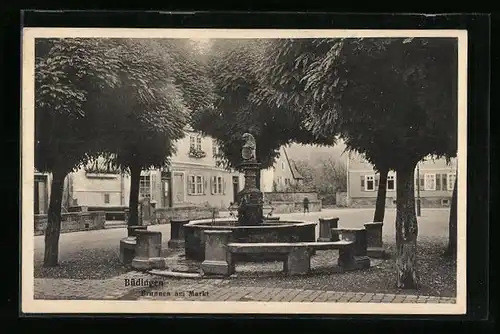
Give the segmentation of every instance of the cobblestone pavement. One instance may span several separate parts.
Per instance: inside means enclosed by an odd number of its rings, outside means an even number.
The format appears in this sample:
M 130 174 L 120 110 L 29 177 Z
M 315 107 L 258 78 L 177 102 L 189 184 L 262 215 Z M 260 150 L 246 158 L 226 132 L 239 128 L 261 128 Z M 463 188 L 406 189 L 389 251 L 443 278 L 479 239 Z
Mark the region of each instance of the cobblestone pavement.
M 230 280 L 218 279 L 173 279 L 165 280 L 146 274 L 138 272 L 131 272 L 111 279 L 101 280 L 42 279 L 35 279 L 35 299 L 53 299 L 118 300 L 160 300 L 183 301 L 244 301 L 267 302 L 338 302 L 343 303 L 347 302 L 374 303 L 455 303 L 455 298 L 396 294 L 361 293 L 300 289 L 267 288 L 255 286 L 243 287 L 226 287 Z M 125 279 L 137 281 L 141 279 L 159 282 L 157 287 L 126 286 Z

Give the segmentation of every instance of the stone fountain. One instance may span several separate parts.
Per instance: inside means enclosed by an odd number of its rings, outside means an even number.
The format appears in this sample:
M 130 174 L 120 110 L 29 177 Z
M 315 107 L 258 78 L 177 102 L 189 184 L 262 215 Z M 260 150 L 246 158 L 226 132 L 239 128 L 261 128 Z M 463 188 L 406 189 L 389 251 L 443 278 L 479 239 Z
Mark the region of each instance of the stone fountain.
M 192 221 L 184 226 L 185 246 L 185 257 L 190 260 L 203 261 L 205 257 L 205 242 L 204 231 L 209 230 L 213 231 L 222 230 L 231 232 L 229 238 L 231 242 L 251 243 L 272 242 L 314 242 L 317 222 L 269 220 L 264 219 L 263 211 L 264 205 L 263 194 L 257 187 L 256 181 L 257 175 L 260 171 L 260 164 L 256 159 L 256 143 L 254 137 L 246 132 L 242 137 L 244 143 L 241 150 L 242 162 L 240 166 L 244 173 L 245 180 L 243 189 L 238 194 L 237 217 L 198 220 Z M 251 260 L 264 261 L 270 261 L 277 260 L 270 254 L 257 254 Z
M 262 225 L 263 221 L 263 194 L 257 187 L 256 181 L 257 179 L 257 173 L 260 173 L 260 163 L 257 162 L 256 157 L 256 143 L 254 138 L 250 133 L 246 133 L 241 137 L 246 141 L 242 148 L 242 155 L 243 161 L 240 166 L 240 167 L 244 172 L 245 181 L 243 190 L 238 195 L 238 226 L 251 226 Z

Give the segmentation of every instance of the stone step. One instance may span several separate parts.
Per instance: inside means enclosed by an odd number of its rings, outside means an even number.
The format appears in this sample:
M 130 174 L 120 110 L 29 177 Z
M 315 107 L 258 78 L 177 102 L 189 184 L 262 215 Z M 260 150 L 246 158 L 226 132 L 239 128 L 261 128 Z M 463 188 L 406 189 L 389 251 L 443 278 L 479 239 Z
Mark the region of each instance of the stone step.
M 120 228 L 126 228 L 127 226 L 126 222 L 122 221 L 106 221 L 105 224 L 105 229 Z
M 181 278 L 200 278 L 203 276 L 199 273 L 194 273 L 178 272 L 170 270 L 150 270 L 148 273 L 155 275 L 168 277 Z

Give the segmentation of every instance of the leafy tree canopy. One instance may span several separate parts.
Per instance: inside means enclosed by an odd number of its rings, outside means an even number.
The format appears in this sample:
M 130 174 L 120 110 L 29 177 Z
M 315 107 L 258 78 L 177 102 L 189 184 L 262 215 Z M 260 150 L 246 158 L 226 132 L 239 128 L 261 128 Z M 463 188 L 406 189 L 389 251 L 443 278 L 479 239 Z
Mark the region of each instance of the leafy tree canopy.
M 261 80 L 273 88 L 273 94 L 260 96 L 260 101 L 272 102 L 279 106 L 285 105 L 294 106 L 308 115 L 310 128 L 317 134 L 339 134 L 349 148 L 363 154 L 376 166 L 388 165 L 393 168 L 402 163 L 414 163 L 426 155 L 452 156 L 456 154 L 456 130 L 457 126 L 456 97 L 457 67 L 456 39 L 437 38 L 429 39 L 420 38 L 400 39 L 326 39 L 274 40 L 267 43 L 265 60 L 260 66 Z
M 306 120 L 303 115 L 293 108 L 280 107 L 274 104 L 256 103 L 255 95 L 263 94 L 267 91 L 261 85 L 257 66 L 263 59 L 267 40 L 229 40 L 215 40 L 208 54 L 208 73 L 214 85 L 217 95 L 213 108 L 193 113 L 192 121 L 193 128 L 216 139 L 221 151 L 219 158 L 223 158 L 227 167 L 237 168 L 241 160 L 240 151 L 242 142 L 241 137 L 243 133 L 248 132 L 255 136 L 257 143 L 257 158 L 264 168 L 271 167 L 279 155 L 280 146 L 295 142 L 306 144 L 321 144 L 325 145 L 334 143 L 334 137 L 316 137 L 307 127 Z

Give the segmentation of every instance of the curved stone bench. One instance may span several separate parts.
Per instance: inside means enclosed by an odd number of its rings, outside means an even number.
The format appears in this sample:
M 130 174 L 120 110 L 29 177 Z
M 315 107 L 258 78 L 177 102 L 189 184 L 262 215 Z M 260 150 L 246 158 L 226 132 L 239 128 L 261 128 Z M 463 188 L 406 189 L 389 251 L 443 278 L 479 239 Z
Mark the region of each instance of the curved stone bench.
M 310 272 L 310 264 L 311 256 L 314 251 L 335 249 L 339 249 L 339 255 L 338 266 L 345 270 L 358 269 L 354 255 L 354 242 L 350 241 L 336 241 L 334 242 L 310 242 L 288 243 L 228 243 L 228 251 L 234 254 L 239 254 L 266 253 L 283 255 L 283 272 L 292 275 L 302 275 Z
M 121 239 L 120 242 L 120 249 L 119 258 L 121 263 L 125 265 L 130 265 L 135 255 L 136 238 L 137 237 L 134 236 L 130 237 L 126 237 Z
M 168 247 L 171 248 L 184 248 L 185 246 L 185 241 L 184 226 L 190 222 L 190 220 L 188 219 L 171 219 L 170 222 L 171 230 L 171 234 L 170 239 L 168 242 Z
M 161 232 L 144 230 L 136 230 L 136 236 L 135 255 L 130 265 L 135 269 L 140 270 L 163 269 L 166 267 L 166 259 L 161 257 L 161 239 L 162 235 Z
M 370 260 L 367 253 L 367 230 L 364 228 L 332 228 L 331 230 L 333 235 L 338 235 L 340 240 L 349 241 L 354 241 L 354 255 L 358 264 L 362 266 L 369 267 L 370 265 Z
M 231 231 L 215 230 L 205 230 L 204 233 L 206 238 L 205 249 L 205 259 L 202 264 L 202 270 L 204 275 L 216 275 L 229 276 L 235 272 L 235 261 L 233 255 L 242 254 L 270 254 L 279 255 L 283 260 L 283 271 L 290 275 L 298 275 L 310 273 L 310 262 L 313 251 L 320 250 L 339 249 L 339 254 L 338 265 L 344 270 L 351 270 L 365 268 L 370 266 L 370 262 L 368 258 L 368 262 L 363 259 L 360 262 L 355 255 L 355 241 L 317 242 L 277 243 L 229 243 Z
M 319 218 L 319 237 L 317 241 L 319 242 L 338 241 L 339 239 L 338 235 L 334 233 L 333 234 L 332 228 L 338 228 L 339 217 L 329 217 L 327 218 Z
M 388 255 L 386 251 L 383 246 L 382 237 L 382 232 L 383 222 L 369 222 L 364 224 L 365 228 L 367 232 L 367 255 L 374 258 L 386 258 Z

